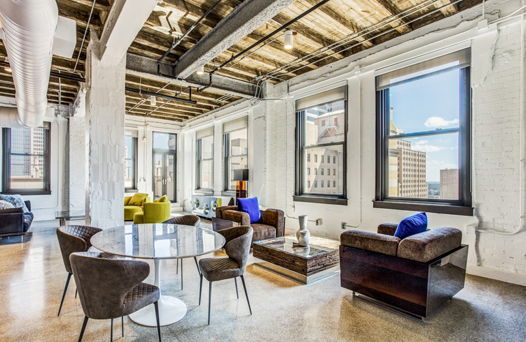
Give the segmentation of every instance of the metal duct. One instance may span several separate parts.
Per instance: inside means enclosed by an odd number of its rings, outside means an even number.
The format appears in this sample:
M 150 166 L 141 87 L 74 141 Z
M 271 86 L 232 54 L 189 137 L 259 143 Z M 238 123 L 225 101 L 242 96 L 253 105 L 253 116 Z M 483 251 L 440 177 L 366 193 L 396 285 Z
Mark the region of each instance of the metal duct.
M 13 107 L 0 107 L 0 127 L 17 128 L 25 128 L 25 126 L 20 122 L 17 110 L 17 108 Z
M 47 105 L 47 93 L 51 68 L 53 39 L 58 24 L 58 8 L 55 0 L 1 0 L 0 5 L 0 24 L 4 34 L 3 42 L 6 48 L 12 70 L 13 78 L 16 90 L 16 98 L 19 117 L 21 122 L 27 127 L 38 127 L 42 125 Z

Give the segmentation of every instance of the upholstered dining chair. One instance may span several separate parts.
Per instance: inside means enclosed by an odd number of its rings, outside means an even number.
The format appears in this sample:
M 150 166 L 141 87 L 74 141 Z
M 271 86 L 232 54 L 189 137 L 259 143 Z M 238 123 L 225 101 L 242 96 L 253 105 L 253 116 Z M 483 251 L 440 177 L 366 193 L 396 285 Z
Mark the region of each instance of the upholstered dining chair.
M 70 255 L 70 260 L 82 307 L 85 316 L 78 342 L 81 342 L 89 318 L 94 319 L 111 319 L 111 333 L 110 340 L 113 341 L 113 319 L 131 314 L 149 305 L 154 304 L 159 342 L 161 342 L 161 336 L 159 318 L 158 301 L 160 297 L 159 287 L 142 282 L 150 273 L 149 263 L 137 260 L 109 259 L 101 257 L 101 253 L 85 252 L 77 252 Z
M 56 232 L 62 256 L 65 268 L 68 274 L 57 316 L 59 316 L 61 311 L 72 273 L 72 271 L 69 257 L 71 253 L 78 252 L 85 252 L 91 247 L 90 238 L 103 229 L 87 226 L 83 226 L 71 225 L 69 226 L 62 226 L 58 228 Z
M 200 218 L 195 215 L 182 215 L 184 216 L 179 216 L 171 218 L 163 222 L 165 224 L 186 225 L 189 226 L 194 226 L 199 227 L 200 223 Z M 180 273 L 179 272 L 179 262 L 181 265 L 181 290 L 183 290 L 183 264 L 182 259 L 176 259 L 176 274 Z M 201 274 L 196 257 L 193 257 L 199 274 Z
M 199 304 L 200 306 L 201 300 L 203 277 L 209 281 L 209 295 L 208 318 L 208 324 L 210 324 L 212 282 L 222 280 L 234 278 L 236 287 L 237 298 L 239 299 L 239 295 L 237 285 L 237 277 L 241 278 L 247 300 L 250 313 L 252 315 L 249 299 L 244 278 L 244 274 L 247 263 L 253 235 L 253 229 L 248 226 L 239 226 L 218 231 L 226 238 L 226 243 L 224 247 L 226 253 L 229 257 L 215 258 L 204 258 L 199 261 L 200 273 L 200 283 Z

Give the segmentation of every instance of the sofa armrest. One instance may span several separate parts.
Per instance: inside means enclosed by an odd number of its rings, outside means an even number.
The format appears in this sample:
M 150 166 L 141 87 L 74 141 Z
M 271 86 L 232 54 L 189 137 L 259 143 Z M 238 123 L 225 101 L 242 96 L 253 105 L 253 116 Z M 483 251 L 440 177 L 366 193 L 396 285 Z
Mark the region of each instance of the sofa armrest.
M 221 206 L 216 208 L 216 217 L 219 218 L 224 218 L 223 216 L 223 212 L 227 210 L 232 210 L 236 211 L 237 210 L 237 206 Z
M 400 243 L 400 239 L 397 237 L 374 233 L 355 230 L 348 230 L 341 234 L 341 245 L 384 254 L 396 256 L 399 243 Z
M 248 213 L 235 210 L 226 210 L 222 212 L 223 217 L 222 218 L 224 219 L 233 221 L 238 223 L 243 226 L 250 226 L 250 217 Z
M 283 210 L 273 209 L 268 209 L 261 211 L 262 214 L 261 221 L 263 224 L 270 225 L 276 228 L 276 237 L 284 236 L 285 230 L 285 218 Z
M 443 227 L 425 231 L 425 232 L 409 236 L 401 241 L 398 250 L 397 254 L 399 257 L 425 263 L 443 255 L 461 246 L 462 235 L 461 231 L 455 228 Z
M 28 199 L 27 201 L 24 201 L 26 206 L 29 212 L 30 211 L 31 213 L 31 203 Z
M 143 223 L 162 223 L 170 218 L 171 206 L 171 202 L 144 202 L 143 207 Z M 134 223 L 140 223 L 135 221 L 135 213 L 134 218 Z
M 394 236 L 395 233 L 398 226 L 397 224 L 389 223 L 382 223 L 384 224 L 380 224 L 377 228 L 377 233 L 387 235 Z
M 0 224 L 0 235 L 15 234 L 24 232 L 23 223 L 23 208 L 10 208 L 8 209 L 0 210 L 0 222 L 3 224 Z

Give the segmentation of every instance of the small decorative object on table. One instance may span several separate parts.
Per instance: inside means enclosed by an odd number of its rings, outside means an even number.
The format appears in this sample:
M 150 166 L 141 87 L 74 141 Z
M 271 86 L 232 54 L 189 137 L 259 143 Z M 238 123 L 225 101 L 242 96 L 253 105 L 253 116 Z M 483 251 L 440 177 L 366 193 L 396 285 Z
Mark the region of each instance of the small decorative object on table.
M 300 229 L 296 232 L 296 236 L 298 241 L 298 245 L 304 247 L 309 247 L 310 233 L 307 229 L 308 216 L 306 215 L 300 215 L 299 217 L 298 215 Z

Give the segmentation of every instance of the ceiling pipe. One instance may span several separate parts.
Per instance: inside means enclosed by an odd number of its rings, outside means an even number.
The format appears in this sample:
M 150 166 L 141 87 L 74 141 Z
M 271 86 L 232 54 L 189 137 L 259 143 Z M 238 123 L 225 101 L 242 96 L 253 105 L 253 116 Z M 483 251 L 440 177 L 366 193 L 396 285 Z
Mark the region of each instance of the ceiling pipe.
M 186 103 L 194 105 L 197 105 L 197 101 L 194 101 L 180 98 L 161 94 L 142 90 L 133 88 L 126 87 L 125 90 L 127 91 L 145 95 L 148 96 L 152 96 L 162 98 L 179 102 Z
M 55 0 L 5 0 L 0 2 L 0 22 L 4 36 L 3 41 L 7 52 L 15 86 L 18 112 L 21 122 L 28 127 L 41 127 L 46 112 L 47 104 L 47 92 L 51 68 L 53 40 L 58 24 L 58 8 Z
M 171 52 L 174 49 L 180 44 L 182 40 L 186 38 L 200 23 L 205 18 L 211 13 L 214 8 L 222 2 L 222 0 L 219 0 L 201 16 L 183 36 L 179 38 L 177 42 L 176 42 L 168 49 L 158 61 L 159 63 L 163 61 L 163 59 L 167 57 Z

